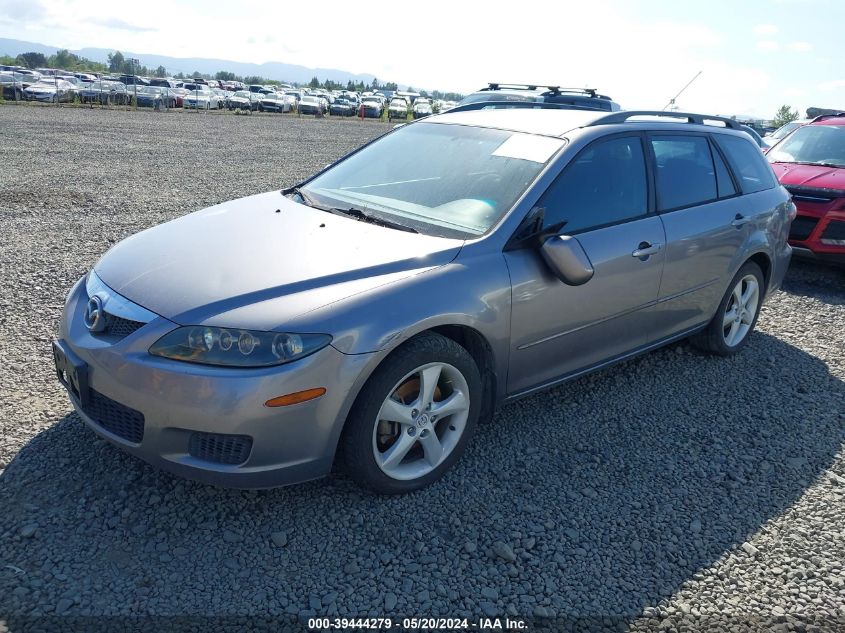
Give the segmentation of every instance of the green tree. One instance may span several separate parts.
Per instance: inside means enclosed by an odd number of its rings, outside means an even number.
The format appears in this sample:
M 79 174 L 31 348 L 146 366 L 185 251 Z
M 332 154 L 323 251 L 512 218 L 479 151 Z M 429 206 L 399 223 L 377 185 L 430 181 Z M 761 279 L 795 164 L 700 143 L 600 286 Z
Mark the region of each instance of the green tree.
M 113 53 L 109 53 L 107 58 L 109 71 L 115 73 L 122 73 L 124 69 L 125 61 L 124 57 L 120 51 L 116 51 Z
M 43 67 L 46 66 L 47 62 L 45 55 L 37 52 L 27 52 L 18 56 L 21 65 L 31 68 Z
M 51 65 L 57 68 L 66 69 L 72 69 L 76 64 L 79 58 L 77 56 L 73 55 L 66 49 L 59 49 L 57 53 L 48 60 Z
M 215 79 L 219 81 L 235 81 L 236 77 L 233 72 L 223 71 L 218 71 L 215 75 Z
M 788 104 L 783 104 L 778 110 L 773 120 L 774 127 L 781 127 L 781 126 L 796 120 L 799 118 L 799 114 L 797 110 L 792 110 Z
M 319 88 L 320 86 L 320 82 L 318 78 L 319 77 L 314 76 L 309 83 L 309 87 L 314 88 Z
M 162 78 L 167 76 L 167 72 L 165 67 L 163 65 L 159 65 L 154 72 L 155 77 L 160 77 Z

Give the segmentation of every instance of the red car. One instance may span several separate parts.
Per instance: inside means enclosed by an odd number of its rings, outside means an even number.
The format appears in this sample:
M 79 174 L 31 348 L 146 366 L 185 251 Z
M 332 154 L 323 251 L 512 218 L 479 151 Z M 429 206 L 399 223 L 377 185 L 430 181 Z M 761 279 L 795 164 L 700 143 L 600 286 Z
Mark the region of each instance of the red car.
M 794 253 L 823 261 L 845 265 L 845 112 L 834 115 L 825 115 L 817 117 L 810 123 L 796 130 L 770 149 L 767 156 L 781 184 L 790 192 L 797 207 L 797 216 L 792 223 L 788 241 L 793 247 Z

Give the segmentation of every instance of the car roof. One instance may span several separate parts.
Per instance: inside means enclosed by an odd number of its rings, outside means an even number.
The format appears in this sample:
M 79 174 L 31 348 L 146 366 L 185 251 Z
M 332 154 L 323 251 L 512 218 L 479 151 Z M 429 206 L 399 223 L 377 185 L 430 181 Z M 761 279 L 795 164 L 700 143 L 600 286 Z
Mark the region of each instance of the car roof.
M 499 129 L 538 135 L 560 137 L 575 129 L 586 127 L 601 120 L 603 128 L 617 132 L 622 128 L 632 131 L 671 131 L 712 132 L 736 135 L 743 132 L 736 122 L 723 117 L 675 112 L 647 111 L 623 111 L 613 112 L 594 110 L 531 107 L 495 108 L 450 111 L 434 116 L 426 117 L 425 122 L 445 124 L 456 124 Z M 723 121 L 725 125 L 701 124 L 705 121 L 719 121 Z
M 811 121 L 808 125 L 845 125 L 845 115 L 829 115 L 820 117 Z
M 525 133 L 549 136 L 560 136 L 575 128 L 582 127 L 608 113 L 604 111 L 572 110 L 501 108 L 503 109 L 483 109 L 453 113 L 449 112 L 427 118 L 426 121 L 444 124 L 455 124 L 502 129 Z

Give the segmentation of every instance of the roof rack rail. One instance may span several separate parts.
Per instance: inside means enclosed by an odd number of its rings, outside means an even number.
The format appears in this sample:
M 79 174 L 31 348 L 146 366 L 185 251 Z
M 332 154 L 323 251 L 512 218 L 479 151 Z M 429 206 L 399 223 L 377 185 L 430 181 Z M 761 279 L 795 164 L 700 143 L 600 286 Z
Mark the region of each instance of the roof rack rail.
M 845 112 L 839 112 L 835 113 L 818 115 L 811 120 L 811 123 L 831 118 L 840 118 L 845 117 Z
M 520 90 L 535 90 L 539 88 L 545 88 L 554 93 L 558 93 L 565 92 L 570 93 L 587 94 L 593 97 L 598 97 L 597 89 L 593 88 L 568 88 L 555 85 L 527 84 L 491 82 L 489 82 L 487 87 L 481 90 L 515 89 Z
M 448 110 L 447 113 L 479 110 L 488 109 L 546 109 L 575 110 L 595 112 L 607 112 L 606 109 L 598 107 L 590 107 L 586 104 L 576 105 L 544 102 L 530 101 L 480 101 L 457 106 Z
M 741 129 L 741 124 L 735 120 L 725 117 L 714 115 L 708 115 L 680 112 L 655 111 L 641 110 L 636 110 L 632 111 L 620 111 L 611 113 L 597 119 L 588 125 L 593 126 L 627 122 L 631 118 L 639 116 L 649 116 L 669 118 L 685 119 L 687 123 L 704 125 L 706 121 L 719 121 L 724 123 L 726 127 L 733 129 Z

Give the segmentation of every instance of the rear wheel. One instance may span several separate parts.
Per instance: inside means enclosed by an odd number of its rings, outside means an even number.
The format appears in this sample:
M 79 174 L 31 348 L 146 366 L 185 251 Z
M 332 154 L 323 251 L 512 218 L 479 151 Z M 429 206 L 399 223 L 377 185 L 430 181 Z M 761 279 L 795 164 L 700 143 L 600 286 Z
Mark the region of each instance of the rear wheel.
M 374 373 L 360 394 L 347 422 L 342 441 L 344 462 L 351 477 L 359 484 L 381 494 L 397 494 L 410 492 L 425 487 L 440 478 L 460 457 L 476 425 L 481 405 L 481 380 L 478 369 L 469 353 L 454 341 L 433 333 L 425 333 L 409 341 L 393 353 Z
M 702 350 L 724 356 L 735 354 L 746 345 L 750 335 L 754 328 L 761 308 L 764 291 L 764 276 L 759 266 L 753 262 L 747 262 L 737 273 L 731 282 L 712 320 L 704 330 L 692 338 L 692 342 Z

